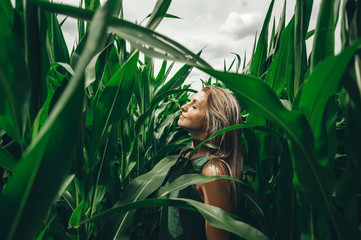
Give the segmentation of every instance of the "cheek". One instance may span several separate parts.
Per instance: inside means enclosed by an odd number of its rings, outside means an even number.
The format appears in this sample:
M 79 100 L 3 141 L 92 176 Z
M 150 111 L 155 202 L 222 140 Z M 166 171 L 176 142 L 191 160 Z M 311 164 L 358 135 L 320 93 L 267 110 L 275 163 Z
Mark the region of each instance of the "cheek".
M 195 127 L 200 128 L 204 128 L 205 124 L 205 120 L 204 116 L 197 116 L 193 121 L 193 122 L 195 126 Z

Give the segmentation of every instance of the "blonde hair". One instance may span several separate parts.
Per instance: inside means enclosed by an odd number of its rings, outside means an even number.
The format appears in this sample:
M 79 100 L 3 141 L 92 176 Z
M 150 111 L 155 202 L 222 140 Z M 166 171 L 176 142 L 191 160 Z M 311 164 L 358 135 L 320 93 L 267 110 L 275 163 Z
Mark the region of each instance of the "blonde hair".
M 241 115 L 241 109 L 238 102 L 229 92 L 222 88 L 210 85 L 202 89 L 207 95 L 207 108 L 205 118 L 205 125 L 207 137 L 220 130 L 233 125 L 239 124 L 242 122 Z M 223 160 L 222 162 L 225 162 L 231 176 L 240 180 L 243 166 L 241 135 L 240 129 L 225 132 L 215 137 L 209 141 L 211 144 L 215 145 L 219 148 L 211 151 L 211 158 Z M 240 188 L 239 183 L 232 181 L 231 186 L 232 204 L 233 212 L 235 212 L 238 207 L 239 189 Z

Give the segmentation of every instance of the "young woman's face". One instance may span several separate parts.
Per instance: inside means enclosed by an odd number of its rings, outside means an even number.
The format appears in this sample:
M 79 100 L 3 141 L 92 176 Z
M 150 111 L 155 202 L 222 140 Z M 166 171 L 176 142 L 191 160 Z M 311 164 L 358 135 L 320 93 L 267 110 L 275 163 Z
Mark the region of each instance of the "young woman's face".
M 178 121 L 178 125 L 186 129 L 190 132 L 201 132 L 205 131 L 205 118 L 207 103 L 207 98 L 208 98 L 207 94 L 203 91 L 200 91 L 196 94 L 195 94 L 190 102 L 182 106 L 181 108 L 183 112 L 180 116 Z

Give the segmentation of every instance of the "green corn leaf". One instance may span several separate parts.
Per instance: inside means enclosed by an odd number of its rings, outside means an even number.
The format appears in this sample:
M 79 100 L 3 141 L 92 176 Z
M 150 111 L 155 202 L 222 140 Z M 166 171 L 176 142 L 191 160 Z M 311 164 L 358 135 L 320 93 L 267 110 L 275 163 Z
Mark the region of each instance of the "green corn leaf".
M 272 30 L 270 38 L 269 52 L 271 52 L 273 46 L 275 35 L 275 24 L 276 26 L 275 20 L 275 16 L 273 19 Z
M 75 76 L 75 73 L 71 66 L 69 64 L 61 62 L 56 62 L 52 63 L 50 68 L 55 68 L 59 66 L 63 67 L 67 72 L 73 76 L 74 74 Z
M 173 144 L 168 144 L 159 149 L 152 159 L 151 160 L 152 164 L 157 163 L 162 159 L 170 155 L 172 151 L 173 151 L 177 148 L 179 148 L 179 144 L 175 143 Z
M 246 55 L 246 51 L 245 51 L 243 59 L 243 63 L 242 70 L 245 70 L 246 64 L 246 59 L 247 61 Z M 238 72 L 237 71 L 237 73 L 238 73 Z
M 61 62 L 69 64 L 70 62 L 69 53 L 60 25 L 57 18 L 55 14 L 48 14 L 50 13 L 46 14 L 48 23 L 47 40 L 49 45 L 48 50 L 48 54 L 51 60 L 51 62 Z
M 109 184 L 109 178 L 110 178 L 109 174 L 111 166 L 112 160 L 116 158 L 116 151 L 118 147 L 117 145 L 119 136 L 118 135 L 118 130 L 117 126 L 113 126 L 111 130 L 109 138 L 106 141 L 104 149 L 102 153 L 95 184 L 92 186 L 93 188 L 91 203 L 90 217 L 95 213 L 100 202 L 102 201 L 106 191 L 106 185 Z
M 279 50 L 277 52 L 267 72 L 265 82 L 270 85 L 275 92 L 278 97 L 280 97 L 282 92 L 286 85 L 286 81 L 292 81 L 291 76 L 292 71 L 293 67 L 292 60 L 293 62 L 293 55 L 289 53 L 293 49 L 291 43 L 290 39 L 293 34 L 293 26 L 294 22 L 293 18 L 288 25 L 284 30 L 281 37 Z
M 293 100 L 293 96 L 296 95 L 300 87 L 304 81 L 304 77 L 308 67 L 307 64 L 305 37 L 307 33 L 308 28 L 312 9 L 313 0 L 301 0 L 296 2 L 295 14 L 294 43 L 294 73 L 293 90 L 293 94 L 291 94 L 291 103 Z
M 325 131 L 324 118 L 325 110 L 330 98 L 336 93 L 339 88 L 340 82 L 352 58 L 361 48 L 361 41 L 358 41 L 350 47 L 346 48 L 338 55 L 327 59 L 321 62 L 314 70 L 308 79 L 303 89 L 298 108 L 304 113 L 308 120 L 314 135 L 316 142 L 316 150 L 322 147 L 322 146 L 327 139 Z M 327 159 L 319 159 L 320 163 L 324 166 L 329 164 Z
M 165 13 L 164 18 L 166 18 L 181 19 L 181 18 L 175 15 L 171 14 L 166 14 Z M 143 19 L 141 23 L 147 18 L 148 18 L 153 14 L 148 14 L 144 20 Z
M 96 158 L 96 152 L 101 143 L 103 143 L 108 135 L 108 128 L 119 121 L 125 113 L 125 110 L 129 103 L 133 91 L 132 91 L 134 84 L 134 77 L 139 53 L 137 52 L 123 65 L 109 81 L 101 95 L 96 106 L 96 111 L 94 117 L 93 128 L 89 145 L 89 169 L 91 169 L 99 162 Z
M 149 20 L 147 23 L 146 27 L 152 30 L 155 30 L 165 16 L 167 12 L 171 2 L 171 0 L 158 0 L 153 10 Z
M 10 0 L 5 0 L 0 2 L 0 11 L 3 16 L 4 14 L 4 19 L 2 19 L 2 23 L 4 21 L 10 23 L 11 27 L 14 23 L 14 11 Z M 6 21 L 5 19 L 6 17 Z
M 178 111 L 177 111 L 170 114 L 164 119 L 163 118 L 161 124 L 158 125 L 155 130 L 154 135 L 154 139 L 161 139 L 162 137 L 163 136 L 167 134 L 167 129 L 174 123 L 181 113 Z
M 282 136 L 277 132 L 274 129 L 262 126 L 258 126 L 242 124 L 236 124 L 238 125 L 233 125 L 220 130 L 214 133 L 204 141 L 197 145 L 190 154 L 189 157 L 189 159 L 205 144 L 210 140 L 219 135 L 224 133 L 225 132 L 234 130 L 239 129 L 252 129 L 261 131 L 273 134 L 278 136 L 282 138 Z
M 164 197 L 170 193 L 174 191 L 179 191 L 186 188 L 187 187 L 196 184 L 201 184 L 205 183 L 219 179 L 223 179 L 227 180 L 234 181 L 244 184 L 243 182 L 235 178 L 228 176 L 207 176 L 200 174 L 184 174 L 176 179 L 171 183 L 168 185 L 162 187 L 156 192 L 155 197 L 160 198 Z
M 154 82 L 154 62 L 152 58 L 146 57 L 145 60 L 145 65 L 140 74 L 137 75 L 141 78 L 138 81 L 142 95 L 142 103 L 143 109 L 146 109 L 152 98 L 153 92 L 153 87 L 152 83 Z
M 12 172 L 14 169 L 16 165 L 16 163 L 12 156 L 4 149 L 2 148 L 0 148 L 0 168 L 2 168 L 8 171 Z
M 338 95 L 344 113 L 347 121 L 348 127 L 346 134 L 346 143 L 350 152 L 350 156 L 347 160 L 347 165 L 345 170 L 342 174 L 337 181 L 335 188 L 335 201 L 340 205 L 344 207 L 347 211 L 346 218 L 353 221 L 352 222 L 356 223 L 355 218 L 357 216 L 355 209 L 358 205 L 353 203 L 358 200 L 358 191 L 361 184 L 359 176 L 361 170 L 358 166 L 358 159 L 361 159 L 361 153 L 359 150 L 359 146 L 361 146 L 361 142 L 359 137 L 361 132 L 361 128 L 358 123 L 361 122 L 361 116 L 360 105 L 358 106 L 354 103 L 348 95 L 350 91 L 347 89 L 347 93 L 344 88 Z M 355 89 L 358 90 L 356 86 Z
M 272 9 L 273 11 L 274 0 L 272 0 L 269 6 L 266 17 L 264 21 L 262 29 L 259 37 L 258 40 L 256 49 L 251 61 L 252 62 L 250 74 L 258 77 L 262 75 L 263 74 L 263 70 L 262 69 L 264 64 L 266 60 L 268 47 L 268 30 L 269 22 L 271 17 Z
M 84 71 L 88 62 L 92 58 L 101 42 L 100 38 L 106 31 L 106 21 L 112 9 L 111 1 L 102 10 L 98 11 L 94 18 L 94 23 L 90 32 L 92 41 L 87 42 L 87 50 L 82 56 L 75 70 L 76 74 L 57 103 L 47 121 L 36 138 L 27 149 L 21 161 L 16 167 L 11 179 L 3 190 L 0 196 L 0 210 L 1 212 L 0 221 L 2 228 L 0 235 L 0 239 L 26 239 L 31 238 L 43 223 L 43 219 L 49 211 L 49 207 L 53 204 L 68 178 L 68 171 L 73 158 L 74 148 L 79 137 L 80 122 L 84 99 Z
M 30 84 L 29 77 L 27 73 L 25 61 L 21 48 L 19 48 L 20 43 L 12 28 L 13 27 L 7 16 L 13 15 L 13 9 L 8 9 L 7 1 L 3 1 L 0 6 L 0 53 L 0 127 L 11 137 L 19 143 L 22 143 L 23 130 L 27 119 L 30 97 Z
M 69 226 L 74 226 L 74 223 L 80 222 L 82 218 L 83 211 L 84 205 L 84 201 L 82 201 L 74 210 L 69 220 Z
M 330 56 L 334 56 L 334 37 L 337 20 L 338 12 L 340 4 L 340 0 L 336 0 L 328 1 L 323 0 L 321 3 L 320 12 L 319 10 L 317 25 L 315 29 L 313 48 L 311 56 L 310 66 L 310 70 L 311 74 L 317 64 L 324 59 Z
M 31 85 L 30 116 L 31 120 L 33 122 L 47 97 L 47 86 L 46 77 L 49 65 L 49 62 L 46 47 L 46 41 L 47 19 L 43 10 L 39 10 L 37 6 L 30 1 L 24 1 L 25 35 L 25 57 Z
M 167 78 L 166 75 L 167 65 L 167 61 L 165 60 L 163 60 L 163 62 L 159 71 L 155 79 L 154 88 L 155 89 L 156 89 L 163 85 L 165 82 Z
M 85 5 L 86 9 L 94 10 L 98 9 L 98 8 L 100 5 L 100 1 L 98 0 L 85 0 Z
M 99 66 L 96 72 L 96 78 L 100 80 L 102 78 L 101 82 L 102 81 L 106 85 L 109 81 L 121 67 L 119 55 L 115 46 L 113 45 L 106 48 L 105 48 L 99 58 L 99 65 L 105 65 L 103 66 Z M 100 90 L 99 88 L 102 84 L 101 83 L 97 83 L 98 87 L 98 91 Z M 122 65 L 126 62 L 124 61 Z
M 285 226 L 280 229 L 280 236 L 284 239 L 299 239 L 300 235 L 298 227 L 298 208 L 296 195 L 296 191 L 294 187 L 292 182 L 293 176 L 293 169 L 290 152 L 288 148 L 289 143 L 285 142 L 281 144 L 283 150 L 280 157 L 280 161 L 279 168 L 280 166 L 279 177 L 279 199 L 280 197 L 282 207 L 278 214 L 280 225 Z
M 172 78 L 168 81 L 158 90 L 157 89 L 156 95 L 161 94 L 167 91 L 177 89 L 182 86 L 182 85 L 186 79 L 189 75 L 193 68 L 193 67 L 186 65 L 183 66 L 178 70 L 176 74 L 174 74 Z
M 189 89 L 178 89 L 174 90 L 170 90 L 156 95 L 149 105 L 149 107 L 144 114 L 141 115 L 137 120 L 135 128 L 135 132 L 136 134 L 139 132 L 140 128 L 146 119 L 152 114 L 154 109 L 158 106 L 157 104 L 172 94 L 180 92 L 185 92 L 187 91 L 192 92 L 196 92 L 195 90 Z
M 329 99 L 337 90 L 343 75 L 346 70 L 351 59 L 357 52 L 360 48 L 361 44 L 360 40 L 351 46 L 343 50 L 339 55 L 329 58 L 325 60 L 316 68 L 314 73 L 310 75 L 304 88 L 302 94 L 300 98 L 299 106 L 294 106 L 302 110 L 307 118 L 310 124 L 311 128 L 315 131 L 322 116 L 326 105 Z
M 116 209 L 120 206 L 127 203 L 131 203 L 143 200 L 160 187 L 164 180 L 168 172 L 172 166 L 177 162 L 178 156 L 168 156 L 160 161 L 152 170 L 147 173 L 136 178 L 124 189 L 121 199 L 114 205 L 112 209 Z M 109 238 L 116 239 L 125 237 L 129 236 L 130 232 L 129 228 L 133 222 L 134 216 L 134 211 L 125 211 L 117 220 L 107 221 L 106 226 L 102 231 L 98 237 L 100 239 Z M 78 224 L 72 223 L 74 227 Z
M 286 0 L 285 0 L 281 16 L 279 20 L 278 26 L 276 31 L 275 34 L 273 41 L 270 41 L 271 50 L 269 54 L 270 56 L 271 54 L 273 55 L 277 52 L 280 46 L 280 42 L 282 37 L 283 30 L 285 29 L 286 8 Z M 288 25 L 290 24 L 289 22 Z
M 86 82 L 85 88 L 87 88 L 92 84 L 95 89 L 99 92 L 99 87 L 103 85 L 100 82 L 103 75 L 103 83 L 106 84 L 113 75 L 113 71 L 115 72 L 112 67 L 114 67 L 114 65 L 108 64 L 111 65 L 107 70 L 106 68 L 106 64 L 109 63 L 113 63 L 110 59 L 114 60 L 115 59 L 110 57 L 110 52 L 113 46 L 110 42 L 112 42 L 114 38 L 114 37 L 110 35 L 105 35 L 109 37 L 108 38 L 104 48 L 97 54 L 95 55 L 88 65 L 85 72 Z M 117 64 L 115 64 L 116 69 L 118 69 L 119 64 L 117 60 Z M 116 54 L 116 58 L 118 61 L 118 58 Z
M 305 85 L 306 89 L 305 94 L 302 90 L 302 94 L 299 107 L 304 111 L 309 121 L 315 137 L 315 148 L 318 162 L 323 166 L 323 169 L 327 169 L 328 173 L 320 176 L 327 181 L 328 187 L 333 192 L 336 186 L 336 201 L 340 199 L 338 194 L 341 193 L 345 199 L 356 198 L 356 192 L 360 185 L 356 179 L 349 174 L 354 171 L 348 169 L 353 163 L 347 165 L 346 171 L 338 178 L 337 185 L 335 186 L 334 166 L 335 162 L 335 153 L 336 147 L 332 145 L 336 140 L 336 136 L 331 136 L 328 124 L 329 119 L 335 116 L 335 111 L 328 117 L 329 103 L 334 101 L 334 93 L 338 91 L 339 85 L 350 60 L 355 52 L 359 51 L 361 47 L 361 40 L 359 42 L 343 51 L 337 56 L 329 58 L 317 65 L 310 77 Z M 357 230 L 356 225 L 340 214 L 333 209 L 330 219 L 335 227 L 335 231 L 339 239 L 356 239 L 360 238 L 360 234 Z M 349 186 L 343 186 L 343 190 L 339 191 L 341 186 L 345 184 L 347 181 Z M 357 128 L 354 126 L 352 132 L 357 132 Z M 324 225 L 324 231 L 328 231 L 328 227 Z M 306 104 L 314 104 L 317 106 L 307 105 L 306 111 Z M 356 189 L 352 189 L 351 185 L 356 187 Z M 351 121 L 347 124 L 351 124 L 355 126 Z M 354 139 L 350 145 L 351 147 L 354 142 Z M 353 204 L 347 205 L 352 208 Z M 334 122 L 332 127 L 336 128 Z M 322 230 L 317 228 L 316 232 Z M 346 194 L 347 191 L 350 195 Z M 311 87 L 313 88 L 311 92 Z
M 236 68 L 236 73 L 238 73 L 240 69 L 241 65 L 241 58 L 239 54 L 231 52 L 231 53 L 235 55 L 235 59 L 237 59 Z
M 286 90 L 288 97 L 289 100 L 292 104 L 294 101 L 294 94 L 295 96 L 294 88 L 295 82 L 294 78 L 295 68 L 294 61 L 295 63 L 295 55 L 294 57 L 295 51 L 293 51 L 293 50 L 295 42 L 295 34 L 291 33 L 294 32 L 295 24 L 295 18 L 293 15 L 293 17 L 289 24 L 288 24 L 290 28 L 289 43 L 289 49 L 287 56 L 288 61 L 288 65 L 286 73 Z
M 84 37 L 86 33 L 85 32 L 85 21 L 81 19 L 77 19 L 77 29 L 79 42 L 81 42 L 81 41 Z M 80 0 L 79 3 L 79 7 L 82 7 L 84 2 L 84 0 Z
M 245 239 L 268 240 L 268 237 L 258 230 L 247 224 L 243 222 L 237 220 L 232 216 L 219 208 L 189 199 L 176 198 L 174 199 L 149 199 L 132 203 L 128 203 L 117 207 L 99 214 L 91 218 L 77 224 L 79 225 L 90 222 L 94 222 L 102 220 L 119 215 L 127 211 L 143 207 L 152 206 L 171 206 L 183 208 L 189 210 L 198 211 L 205 219 L 209 223 L 214 226 L 225 230 L 233 233 Z

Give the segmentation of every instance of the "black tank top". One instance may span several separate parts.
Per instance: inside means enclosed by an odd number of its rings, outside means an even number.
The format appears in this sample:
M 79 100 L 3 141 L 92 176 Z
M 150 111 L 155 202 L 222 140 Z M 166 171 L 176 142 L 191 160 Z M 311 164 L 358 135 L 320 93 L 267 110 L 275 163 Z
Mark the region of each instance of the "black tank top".
M 205 228 L 205 219 L 197 212 L 179 208 L 171 207 L 163 207 L 161 210 L 159 239 L 164 240 L 201 240 L 206 239 Z M 184 174 L 200 173 L 203 167 L 209 160 L 208 156 L 197 157 L 192 159 L 184 165 L 186 160 L 180 161 L 171 169 L 169 177 L 166 184 L 170 183 L 178 177 Z M 195 188 L 194 184 L 182 190 L 173 192 L 167 197 L 174 198 L 185 198 L 203 202 L 199 196 Z

